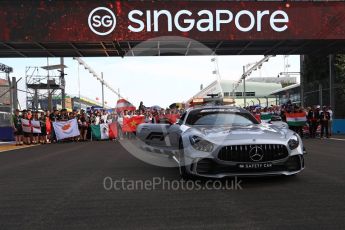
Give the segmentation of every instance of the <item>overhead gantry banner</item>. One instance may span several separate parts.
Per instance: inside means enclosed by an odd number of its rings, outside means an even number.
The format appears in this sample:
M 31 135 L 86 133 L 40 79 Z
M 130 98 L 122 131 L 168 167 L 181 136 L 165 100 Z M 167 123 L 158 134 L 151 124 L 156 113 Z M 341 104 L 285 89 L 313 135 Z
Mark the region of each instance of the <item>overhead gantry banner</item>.
M 0 1 L 0 42 L 86 42 L 109 41 L 141 41 L 160 36 L 181 36 L 203 41 L 270 40 L 304 40 L 345 39 L 345 2 L 290 2 L 286 3 L 278 2 L 186 2 L 180 1 L 176 2 L 102 1 Z

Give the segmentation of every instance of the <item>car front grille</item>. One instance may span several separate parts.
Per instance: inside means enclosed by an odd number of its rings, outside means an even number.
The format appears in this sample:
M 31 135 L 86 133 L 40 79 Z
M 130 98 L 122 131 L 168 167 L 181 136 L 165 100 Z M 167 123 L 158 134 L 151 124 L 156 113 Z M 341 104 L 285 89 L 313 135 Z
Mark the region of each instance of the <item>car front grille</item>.
M 290 172 L 300 171 L 303 167 L 303 160 L 304 162 L 303 156 L 294 155 L 288 158 L 282 162 L 277 162 L 273 164 L 271 168 L 242 168 L 238 167 L 238 164 L 234 165 L 230 165 L 224 164 L 218 162 L 213 159 L 207 158 L 201 159 L 196 163 L 191 165 L 191 167 L 196 166 L 196 172 L 200 175 L 205 175 L 230 174 L 236 174 L 247 173 L 251 174 L 260 173 L 281 172 L 285 171 Z M 247 163 L 250 164 L 252 163 Z
M 222 147 L 218 154 L 218 159 L 225 161 L 242 162 L 264 162 L 278 160 L 286 158 L 288 155 L 288 151 L 286 145 L 274 144 L 258 144 L 256 145 L 238 145 L 226 146 Z M 255 148 L 257 148 L 259 153 L 262 155 L 262 158 L 253 158 L 251 152 L 255 151 Z

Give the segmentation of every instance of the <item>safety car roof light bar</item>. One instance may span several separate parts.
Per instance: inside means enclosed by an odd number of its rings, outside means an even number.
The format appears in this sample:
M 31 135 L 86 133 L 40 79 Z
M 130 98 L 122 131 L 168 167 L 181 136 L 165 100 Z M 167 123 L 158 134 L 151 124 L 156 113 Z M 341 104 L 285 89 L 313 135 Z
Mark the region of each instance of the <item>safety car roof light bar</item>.
M 231 98 L 211 97 L 213 98 L 195 98 L 191 101 L 191 105 L 194 106 L 198 106 L 215 105 L 225 105 L 234 104 L 234 100 Z M 212 96 L 219 95 L 217 94 L 216 94 Z

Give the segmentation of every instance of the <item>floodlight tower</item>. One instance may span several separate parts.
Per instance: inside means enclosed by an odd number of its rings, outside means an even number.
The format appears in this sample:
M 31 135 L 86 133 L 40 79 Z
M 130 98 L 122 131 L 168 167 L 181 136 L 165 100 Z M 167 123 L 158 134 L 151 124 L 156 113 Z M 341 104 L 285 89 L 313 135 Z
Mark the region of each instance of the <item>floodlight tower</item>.
M 57 96 L 59 100 L 61 97 L 61 107 L 65 109 L 65 82 L 64 75 L 65 77 L 64 69 L 68 67 L 64 65 L 63 58 L 60 59 L 60 64 L 54 65 L 49 65 L 41 67 L 26 67 L 26 76 L 27 98 L 27 108 L 37 110 L 39 109 L 39 102 L 47 101 L 47 105 L 43 106 L 43 108 L 41 103 L 41 109 L 46 109 L 50 111 L 53 109 L 53 105 L 52 101 L 54 96 Z M 43 69 L 47 71 L 47 74 L 41 76 L 39 70 Z M 57 71 L 58 73 L 51 71 Z
M 243 68 L 243 73 L 237 83 L 234 85 L 232 93 L 233 97 L 235 97 L 235 92 L 237 88 L 242 82 L 243 80 L 244 84 L 244 88 L 245 86 L 245 81 L 248 76 L 250 76 L 253 71 L 257 71 L 256 70 L 261 68 L 263 64 L 263 63 L 268 62 L 270 58 L 275 57 L 275 55 L 265 55 L 261 60 L 257 62 L 249 68 L 247 70 L 245 65 Z M 246 103 L 246 94 L 244 90 L 244 95 L 242 95 L 244 99 L 244 106 Z M 249 67 L 251 64 L 248 66 Z
M 221 77 L 219 69 L 218 60 L 216 56 L 212 58 L 211 61 L 212 63 L 213 61 L 215 65 L 215 69 L 212 73 L 216 75 L 217 77 L 217 81 L 220 91 L 221 97 L 224 97 L 223 91 L 221 83 Z
M 108 83 L 104 81 L 103 77 L 103 73 L 102 71 L 101 75 L 97 74 L 93 69 L 80 58 L 78 57 L 73 57 L 73 59 L 77 61 L 79 64 L 80 65 L 84 66 L 85 69 L 89 71 L 89 73 L 93 75 L 97 80 L 101 82 L 102 90 L 102 104 L 103 108 L 105 106 L 104 95 L 104 86 L 108 88 L 109 90 L 115 94 L 120 98 L 122 98 L 122 96 L 120 94 L 119 89 L 118 91 L 112 88 Z

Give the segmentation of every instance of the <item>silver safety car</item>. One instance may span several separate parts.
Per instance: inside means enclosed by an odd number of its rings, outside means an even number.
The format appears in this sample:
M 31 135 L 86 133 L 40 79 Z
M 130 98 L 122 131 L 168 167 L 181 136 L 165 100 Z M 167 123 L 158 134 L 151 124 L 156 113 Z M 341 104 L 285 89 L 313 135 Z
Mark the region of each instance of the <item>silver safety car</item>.
M 279 126 L 267 123 L 259 123 L 251 113 L 244 109 L 232 106 L 214 105 L 208 105 L 204 106 L 188 109 L 175 124 L 149 124 L 147 123 L 139 125 L 137 129 L 137 137 L 141 140 L 144 145 L 162 149 L 167 153 L 170 149 L 179 167 L 181 175 L 184 177 L 197 176 L 219 178 L 230 176 L 255 176 L 278 175 L 292 175 L 301 172 L 304 168 L 304 155 L 305 153 L 302 141 L 298 134 L 283 126 Z

